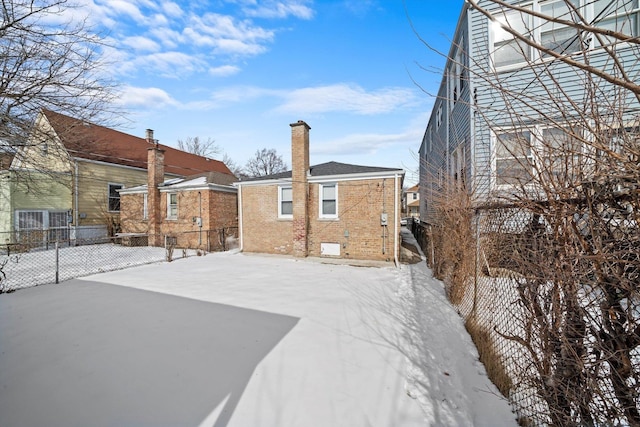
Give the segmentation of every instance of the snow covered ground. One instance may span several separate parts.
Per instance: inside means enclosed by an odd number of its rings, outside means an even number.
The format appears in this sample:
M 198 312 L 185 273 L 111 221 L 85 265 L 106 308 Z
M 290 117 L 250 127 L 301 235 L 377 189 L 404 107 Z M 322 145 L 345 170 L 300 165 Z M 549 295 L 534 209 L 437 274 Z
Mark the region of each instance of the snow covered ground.
M 325 264 L 316 261 L 225 252 L 100 274 L 58 285 L 46 285 L 0 296 L 0 426 L 40 425 L 233 426 L 516 426 L 515 419 L 508 405 L 488 379 L 459 317 L 447 302 L 441 283 L 432 278 L 424 263 L 403 265 L 401 269 Z

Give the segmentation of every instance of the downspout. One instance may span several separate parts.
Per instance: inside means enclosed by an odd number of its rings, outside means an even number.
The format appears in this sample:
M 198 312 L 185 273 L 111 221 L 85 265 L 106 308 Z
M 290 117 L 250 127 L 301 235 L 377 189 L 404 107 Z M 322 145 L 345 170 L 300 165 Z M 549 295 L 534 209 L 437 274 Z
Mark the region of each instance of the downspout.
M 199 218 L 197 223 L 199 227 L 199 246 L 203 245 L 202 244 L 202 216 L 201 211 L 202 213 L 201 197 L 201 193 L 202 192 L 198 191 L 199 201 L 199 214 L 198 218 Z
M 74 159 L 74 194 L 73 199 L 74 197 L 73 204 L 73 221 L 75 230 L 74 231 L 74 237 L 77 238 L 79 216 L 78 209 L 79 200 L 78 193 L 79 184 L 78 171 L 78 163 L 77 159 Z
M 382 254 L 386 254 L 386 231 L 388 226 L 384 224 L 382 226 Z M 383 208 L 382 213 L 386 215 L 386 200 L 385 183 L 386 179 L 384 178 L 383 177 L 382 186 L 382 194 Z M 382 223 L 382 218 L 381 221 Z M 387 222 L 388 224 L 388 219 Z
M 242 186 L 240 183 L 238 186 L 238 232 L 240 243 L 239 245 L 240 251 L 243 251 L 243 231 L 242 222 L 243 218 L 242 211 Z
M 398 225 L 398 206 L 400 202 L 398 199 L 398 174 L 395 174 L 394 179 L 394 186 L 395 190 L 394 201 L 394 261 L 397 268 L 399 266 L 398 253 L 398 236 L 399 232 Z

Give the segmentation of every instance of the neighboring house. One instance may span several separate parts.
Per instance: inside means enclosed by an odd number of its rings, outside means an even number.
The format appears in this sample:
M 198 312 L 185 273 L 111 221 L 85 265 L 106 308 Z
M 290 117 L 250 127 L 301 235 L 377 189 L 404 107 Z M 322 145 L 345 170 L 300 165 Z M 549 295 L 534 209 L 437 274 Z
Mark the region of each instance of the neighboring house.
M 398 259 L 402 186 L 404 171 L 400 169 L 361 166 L 331 162 L 313 166 L 309 164 L 309 127 L 303 120 L 292 124 L 292 171 L 256 178 L 251 178 L 235 184 L 238 188 L 240 243 L 242 251 L 292 255 L 297 257 L 316 256 L 389 261 Z
M 415 185 L 405 190 L 404 195 L 404 214 L 408 217 L 419 219 L 420 217 L 420 202 L 419 185 Z
M 176 178 L 164 181 L 164 160 L 166 151 L 155 146 L 148 149 L 148 164 L 153 166 L 148 169 L 148 183 L 142 186 L 120 189 L 122 238 L 127 238 L 141 234 L 149 237 L 148 244 L 152 246 L 163 246 L 165 236 L 173 239 L 172 243 L 178 247 L 207 249 L 216 244 L 223 233 L 218 233 L 224 229 L 231 229 L 235 234 L 237 227 L 237 189 L 231 184 L 237 180 L 233 175 L 220 172 L 206 172 L 182 178 Z
M 156 145 L 152 131 L 148 130 L 145 139 L 79 120 L 44 109 L 37 117 L 27 143 L 19 147 L 8 171 L 3 172 L 4 179 L 0 179 L 0 194 L 5 196 L 0 206 L 0 232 L 4 232 L 0 238 L 7 240 L 33 235 L 45 240 L 94 238 L 107 236 L 118 231 L 120 219 L 120 189 L 141 185 L 147 182 L 147 149 Z M 233 175 L 222 162 L 191 154 L 163 145 L 158 146 L 165 151 L 164 179 L 193 175 L 202 172 L 216 172 Z
M 513 193 L 520 178 L 539 171 L 534 166 L 525 172 L 523 164 L 549 164 L 555 160 L 544 149 L 556 141 L 574 139 L 573 148 L 582 144 L 567 131 L 582 111 L 591 111 L 594 105 L 601 105 L 599 119 L 637 124 L 639 105 L 637 96 L 613 101 L 616 95 L 614 87 L 606 81 L 587 77 L 587 73 L 525 43 L 517 41 L 504 27 L 525 35 L 531 40 L 540 41 L 552 52 L 568 56 L 578 64 L 585 63 L 627 77 L 636 83 L 640 70 L 637 55 L 637 44 L 617 41 L 614 47 L 607 35 L 582 33 L 560 22 L 583 20 L 607 31 L 616 30 L 634 37 L 639 36 L 640 12 L 638 1 L 584 0 L 531 0 L 526 2 L 507 0 L 505 4 L 523 6 L 521 11 L 507 8 L 494 1 L 480 0 L 476 3 L 489 12 L 490 17 L 474 8 L 469 2 L 464 2 L 454 35 L 436 100 L 420 146 L 420 214 L 423 221 L 436 222 L 434 204 L 447 186 L 455 185 L 473 192 L 476 202 L 487 201 L 496 195 Z M 595 137 L 583 128 L 593 127 L 586 122 L 582 129 L 572 128 L 571 132 L 589 140 Z M 557 18 L 557 22 L 544 21 L 537 12 Z M 585 87 L 592 82 L 599 85 L 595 93 L 589 92 L 594 86 Z M 613 71 L 614 64 L 625 71 Z M 614 52 L 615 62 L 609 53 Z

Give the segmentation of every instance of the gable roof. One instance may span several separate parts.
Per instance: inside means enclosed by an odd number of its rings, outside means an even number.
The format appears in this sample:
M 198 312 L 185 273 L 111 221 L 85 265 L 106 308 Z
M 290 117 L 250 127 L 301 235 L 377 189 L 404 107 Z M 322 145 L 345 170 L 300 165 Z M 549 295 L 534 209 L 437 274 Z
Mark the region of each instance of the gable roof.
M 419 184 L 417 184 L 407 189 L 405 192 L 408 193 L 414 192 L 415 193 L 419 192 Z
M 124 133 L 116 130 L 90 123 L 48 110 L 43 110 L 42 112 L 60 139 L 66 149 L 72 157 L 146 169 L 147 169 L 147 151 L 152 145 L 145 139 Z M 166 173 L 184 176 L 207 172 L 215 172 L 232 176 L 233 174 L 223 162 L 179 150 L 169 146 L 158 144 L 158 147 L 164 150 L 164 169 Z
M 313 177 L 359 174 L 372 173 L 397 172 L 401 169 L 368 166 L 364 166 L 334 162 L 333 161 L 317 165 L 310 166 L 309 175 Z M 243 182 L 256 181 L 292 178 L 292 171 L 287 171 L 280 173 L 264 176 L 244 179 Z
M 173 178 L 164 181 L 159 187 L 162 191 L 165 191 L 199 188 L 219 189 L 222 187 L 229 187 L 229 189 L 236 189 L 231 185 L 238 180 L 234 176 L 218 172 L 206 172 L 181 178 Z M 146 193 L 148 189 L 148 185 L 144 184 L 138 186 L 126 188 L 119 190 L 120 194 L 137 193 Z

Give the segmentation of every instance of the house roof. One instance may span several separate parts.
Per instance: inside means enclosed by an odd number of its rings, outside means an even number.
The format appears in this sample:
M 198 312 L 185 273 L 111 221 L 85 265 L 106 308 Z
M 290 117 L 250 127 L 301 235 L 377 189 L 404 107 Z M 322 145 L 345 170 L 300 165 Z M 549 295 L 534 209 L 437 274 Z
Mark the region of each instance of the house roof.
M 406 193 L 415 193 L 419 192 L 419 186 L 418 184 L 411 187 L 406 190 Z
M 411 207 L 419 207 L 420 203 L 420 200 L 416 200 L 411 202 L 406 206 Z
M 310 176 L 315 177 L 341 175 L 347 175 L 369 173 L 373 173 L 396 172 L 400 170 L 396 168 L 388 168 L 380 167 L 364 166 L 334 162 L 333 161 L 317 165 L 310 166 Z M 255 181 L 279 179 L 292 178 L 292 171 L 287 171 L 285 172 L 258 177 L 244 179 L 243 182 L 251 181 Z
M 238 180 L 234 176 L 218 172 L 206 172 L 182 178 L 175 178 L 164 181 L 159 187 L 164 190 L 171 189 L 178 190 L 182 188 L 204 187 L 210 185 L 232 187 L 232 184 Z M 139 186 L 126 188 L 119 191 L 122 193 L 127 193 L 146 192 L 149 185 L 145 184 Z
M 48 110 L 42 110 L 45 116 L 69 153 L 73 157 L 147 169 L 147 151 L 152 145 L 145 139 L 124 133 L 116 130 L 90 123 Z M 158 147 L 164 150 L 165 173 L 174 174 L 184 176 L 207 172 L 215 172 L 232 176 L 234 175 L 223 162 L 182 151 L 166 145 L 158 144 Z

